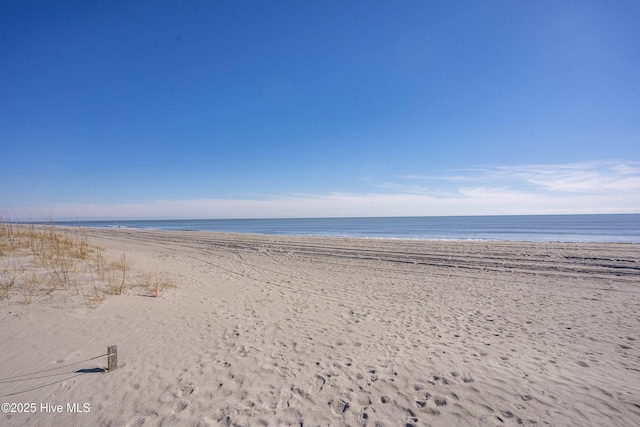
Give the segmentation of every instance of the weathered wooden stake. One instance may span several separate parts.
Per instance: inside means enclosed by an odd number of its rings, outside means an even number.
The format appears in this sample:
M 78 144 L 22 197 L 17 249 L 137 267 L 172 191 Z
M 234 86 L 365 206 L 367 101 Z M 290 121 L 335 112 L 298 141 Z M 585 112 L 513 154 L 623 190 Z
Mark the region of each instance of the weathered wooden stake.
M 108 371 L 110 372 L 116 369 L 117 369 L 117 345 L 110 345 L 112 346 L 108 346 L 107 350 L 108 358 Z

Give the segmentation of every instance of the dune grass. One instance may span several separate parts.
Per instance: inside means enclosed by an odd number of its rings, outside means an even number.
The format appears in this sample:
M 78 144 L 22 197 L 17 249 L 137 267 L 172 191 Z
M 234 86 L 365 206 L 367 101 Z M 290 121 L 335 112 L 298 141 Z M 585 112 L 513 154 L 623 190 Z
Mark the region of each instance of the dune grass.
M 130 272 L 134 264 L 122 253 L 119 259 L 113 260 L 107 259 L 103 248 L 89 243 L 87 229 L 80 227 L 57 227 L 53 224 L 47 225 L 20 224 L 3 221 L 0 217 L 0 299 L 20 298 L 23 303 L 31 303 L 35 297 L 39 300 L 52 299 L 53 296 L 76 297 L 89 306 L 99 305 L 108 295 L 121 295 L 134 288 L 141 288 L 145 293 L 158 295 L 159 291 L 173 286 L 171 280 L 161 279 L 145 272 L 140 277 L 131 277 Z

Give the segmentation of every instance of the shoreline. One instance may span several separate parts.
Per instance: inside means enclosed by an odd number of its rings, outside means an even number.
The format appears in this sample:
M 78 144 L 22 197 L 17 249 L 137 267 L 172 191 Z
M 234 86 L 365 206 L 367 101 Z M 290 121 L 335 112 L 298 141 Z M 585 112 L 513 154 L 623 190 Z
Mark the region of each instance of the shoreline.
M 287 234 L 276 234 L 248 232 L 218 231 L 190 229 L 167 229 L 139 227 L 118 226 L 108 227 L 94 227 L 82 225 L 76 226 L 53 224 L 57 228 L 62 228 L 67 227 L 71 229 L 78 228 L 85 228 L 91 230 L 134 230 L 155 232 L 184 233 L 206 233 L 227 235 L 248 236 L 254 236 L 282 238 L 341 239 L 347 239 L 379 241 L 389 241 L 428 242 L 482 242 L 538 244 L 546 243 L 569 244 L 594 244 L 615 245 L 619 244 L 626 245 L 639 245 L 640 242 L 629 241 L 567 240 L 521 240 L 499 239 L 465 238 L 449 238 L 395 237 L 357 236 L 343 235 Z M 47 224 L 39 224 L 45 226 Z
M 611 242 L 640 243 L 640 214 L 593 214 L 588 215 L 460 216 L 428 217 L 330 218 L 257 219 L 167 220 L 75 221 L 59 221 L 58 225 L 76 225 L 105 228 L 124 228 L 164 230 L 253 233 L 288 236 L 366 238 L 371 239 L 449 240 L 510 241 L 546 242 L 550 241 L 567 242 Z
M 88 239 L 114 257 L 124 254 L 132 263 L 131 276 L 151 271 L 172 278 L 178 287 L 164 291 L 160 298 L 144 297 L 132 292 L 110 297 L 93 310 L 74 306 L 67 297 L 55 297 L 52 304 L 0 300 L 0 379 L 80 362 L 70 373 L 47 380 L 0 381 L 2 402 L 89 403 L 90 413 L 0 414 L 2 425 L 227 425 L 399 425 L 606 425 L 619 426 L 640 424 L 640 336 L 638 332 L 640 305 L 640 247 L 623 243 L 575 243 L 480 241 L 428 241 L 282 236 L 235 233 L 86 228 Z M 119 369 L 109 373 L 90 373 L 106 367 L 106 360 L 81 361 L 100 354 L 111 344 L 119 345 Z M 7 394 L 39 387 L 13 396 Z M 89 372 L 77 377 L 77 369 Z

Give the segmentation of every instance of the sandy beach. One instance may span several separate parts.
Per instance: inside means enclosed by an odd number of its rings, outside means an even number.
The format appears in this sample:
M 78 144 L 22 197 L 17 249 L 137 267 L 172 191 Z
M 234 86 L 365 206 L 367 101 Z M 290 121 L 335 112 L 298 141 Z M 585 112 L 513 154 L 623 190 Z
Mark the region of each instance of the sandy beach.
M 87 236 L 113 258 L 124 253 L 132 265 L 131 276 L 149 272 L 169 278 L 177 287 L 163 290 L 159 298 L 131 292 L 109 297 L 94 308 L 75 303 L 63 295 L 49 302 L 22 303 L 19 298 L 0 299 L 0 403 L 9 403 L 12 411 L 0 413 L 0 425 L 7 426 L 382 426 L 625 426 L 640 425 L 640 245 L 502 242 L 430 241 L 286 237 L 198 232 L 177 232 L 122 229 L 90 229 Z M 118 346 L 118 369 L 105 373 L 107 345 Z

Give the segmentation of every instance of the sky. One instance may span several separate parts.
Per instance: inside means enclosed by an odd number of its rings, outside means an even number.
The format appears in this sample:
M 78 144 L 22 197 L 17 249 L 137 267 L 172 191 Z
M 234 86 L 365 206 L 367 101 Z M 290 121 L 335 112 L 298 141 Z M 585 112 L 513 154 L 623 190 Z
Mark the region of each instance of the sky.
M 640 2 L 619 0 L 353 1 L 52 1 L 8 0 L 0 2 L 0 217 L 107 219 L 240 218 L 593 213 L 640 213 Z

